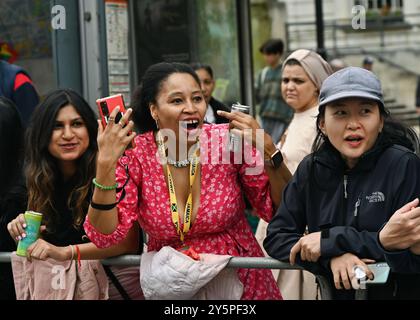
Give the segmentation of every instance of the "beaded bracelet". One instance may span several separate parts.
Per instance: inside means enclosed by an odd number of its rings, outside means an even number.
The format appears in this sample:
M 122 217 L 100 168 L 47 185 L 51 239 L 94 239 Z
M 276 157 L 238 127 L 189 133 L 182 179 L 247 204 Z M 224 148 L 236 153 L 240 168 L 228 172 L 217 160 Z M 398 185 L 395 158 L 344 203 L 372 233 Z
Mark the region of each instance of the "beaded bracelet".
M 109 186 L 105 186 L 97 182 L 96 178 L 92 178 L 94 179 L 92 181 L 95 186 L 102 190 L 107 190 L 105 191 L 117 189 L 118 185 L 118 183 L 113 184 L 115 185 Z

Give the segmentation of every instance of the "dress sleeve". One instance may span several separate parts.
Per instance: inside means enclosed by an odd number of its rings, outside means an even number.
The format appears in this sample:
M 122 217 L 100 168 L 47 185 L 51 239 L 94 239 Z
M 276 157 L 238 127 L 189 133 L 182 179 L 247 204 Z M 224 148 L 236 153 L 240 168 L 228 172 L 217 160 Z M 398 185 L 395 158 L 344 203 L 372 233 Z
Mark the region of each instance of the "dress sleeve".
M 240 168 L 239 175 L 242 187 L 245 194 L 252 206 L 256 211 L 256 215 L 268 222 L 270 221 L 274 214 L 273 210 L 274 210 L 270 193 L 270 185 L 269 178 L 264 169 L 264 161 L 260 153 L 255 148 L 251 148 L 249 145 L 245 144 L 244 154 L 245 154 L 243 163 Z M 251 153 L 251 157 L 245 156 Z
M 84 225 L 85 232 L 91 241 L 99 248 L 105 248 L 117 244 L 123 240 L 132 226 L 133 222 L 138 219 L 138 191 L 141 184 L 141 174 L 142 170 L 138 158 L 131 153 L 121 157 L 117 164 L 116 173 L 116 180 L 119 187 L 123 186 L 126 182 L 124 189 L 117 193 L 117 201 L 119 200 L 125 191 L 125 196 L 117 206 L 119 223 L 114 231 L 110 234 L 105 234 L 101 233 L 92 226 L 87 215 Z M 128 169 L 129 177 L 127 182 L 126 166 Z

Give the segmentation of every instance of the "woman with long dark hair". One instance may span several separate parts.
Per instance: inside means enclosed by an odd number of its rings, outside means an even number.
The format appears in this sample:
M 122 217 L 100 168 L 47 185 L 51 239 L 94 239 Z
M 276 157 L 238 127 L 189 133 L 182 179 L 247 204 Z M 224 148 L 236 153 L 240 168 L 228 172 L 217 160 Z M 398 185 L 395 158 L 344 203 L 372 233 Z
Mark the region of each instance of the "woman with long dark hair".
M 354 292 L 345 292 L 339 289 L 351 289 L 351 281 L 355 276 L 354 267 L 361 266 L 369 279 L 374 276 L 365 263 L 385 260 L 383 249 L 378 240 L 379 231 L 395 212 L 400 212 L 409 202 L 414 208 L 419 204 L 417 199 L 420 195 L 420 160 L 418 156 L 419 142 L 414 131 L 390 120 L 389 113 L 385 107 L 380 82 L 374 74 L 361 68 L 349 67 L 336 72 L 326 79 L 321 87 L 317 123 L 318 134 L 314 143 L 313 152 L 302 161 L 284 192 L 282 205 L 269 225 L 264 247 L 273 258 L 297 263 L 312 271 L 329 274 L 336 288 L 335 298 L 351 298 Z M 369 298 L 406 298 L 413 297 L 412 289 L 420 285 L 420 277 L 414 276 L 409 279 L 395 272 L 385 286 L 369 288 Z M 307 225 L 309 234 L 304 234 Z
M 23 149 L 23 128 L 19 113 L 13 102 L 4 97 L 0 97 L 0 181 L 3 181 L 0 185 L 0 252 L 10 252 L 16 249 L 16 244 L 10 237 L 6 227 L 9 221 L 15 218 L 20 213 L 25 211 L 27 198 L 26 189 L 22 171 Z M 15 295 L 12 270 L 10 264 L 0 263 L 0 300 L 4 300 L 15 299 Z
M 38 212 L 43 214 L 43 226 L 42 237 L 28 248 L 28 258 L 44 260 L 50 258 L 60 261 L 75 259 L 101 259 L 126 253 L 137 253 L 139 248 L 138 242 L 139 238 L 138 231 L 135 225 L 128 233 L 127 239 L 118 245 L 105 249 L 98 249 L 86 236 L 83 228 L 83 224 L 89 205 L 92 193 L 92 180 L 96 173 L 97 137 L 97 122 L 94 112 L 83 98 L 74 91 L 67 89 L 60 89 L 48 94 L 33 114 L 27 133 L 27 146 L 25 155 L 26 177 L 28 192 L 28 209 Z M 26 236 L 24 215 L 22 214 L 8 224 L 9 234 L 16 240 L 20 240 Z

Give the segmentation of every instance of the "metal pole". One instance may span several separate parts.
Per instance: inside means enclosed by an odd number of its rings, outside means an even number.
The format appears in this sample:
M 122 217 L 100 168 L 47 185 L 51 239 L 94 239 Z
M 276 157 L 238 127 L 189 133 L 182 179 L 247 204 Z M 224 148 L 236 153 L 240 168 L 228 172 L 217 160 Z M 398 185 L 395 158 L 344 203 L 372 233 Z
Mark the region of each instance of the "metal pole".
M 316 23 L 317 44 L 317 51 L 326 61 L 327 59 L 327 55 L 324 43 L 324 28 L 323 13 L 322 0 L 315 0 Z
M 252 106 L 251 111 L 253 116 L 255 112 L 253 104 L 253 71 L 252 48 L 251 24 L 250 11 L 250 5 L 249 0 L 236 0 L 237 13 L 239 52 L 238 51 L 239 61 L 241 88 L 241 95 L 243 103 L 247 105 Z
M 82 69 L 80 38 L 79 21 L 79 11 L 78 0 L 51 0 L 51 6 L 58 5 L 62 5 L 65 9 L 66 21 L 66 25 L 65 29 L 52 30 L 52 37 L 53 57 L 56 80 L 57 87 L 67 88 L 71 88 L 83 96 Z
M 269 257 L 232 257 L 226 267 L 233 268 L 250 268 L 271 269 L 294 270 L 304 270 L 302 267 L 279 261 Z M 103 265 L 122 266 L 140 266 L 141 256 L 139 255 L 124 255 L 122 256 L 101 260 Z M 327 278 L 319 275 L 315 275 L 319 284 L 321 293 L 321 300 L 332 300 L 332 290 L 331 285 Z M 11 259 L 11 252 L 0 252 L 0 263 L 10 263 Z

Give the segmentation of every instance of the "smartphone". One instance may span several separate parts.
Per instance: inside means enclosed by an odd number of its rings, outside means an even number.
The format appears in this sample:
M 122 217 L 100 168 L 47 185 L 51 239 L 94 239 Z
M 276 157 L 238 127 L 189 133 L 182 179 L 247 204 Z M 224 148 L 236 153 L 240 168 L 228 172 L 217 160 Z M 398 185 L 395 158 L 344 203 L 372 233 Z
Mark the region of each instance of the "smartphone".
M 117 107 L 119 107 L 120 112 L 118 112 L 115 118 L 115 123 L 118 123 L 125 112 L 126 111 L 123 96 L 122 94 L 118 94 L 98 99 L 97 98 L 96 102 L 104 129 L 109 121 L 109 117 L 113 110 Z M 130 146 L 133 147 L 135 146 L 133 139 Z
M 366 284 L 384 284 L 387 282 L 390 271 L 390 268 L 387 263 L 384 262 L 380 263 L 367 264 L 368 268 L 372 271 L 374 275 L 374 279 L 372 280 L 366 280 Z
M 120 108 L 120 112 L 116 115 L 115 120 L 116 123 L 118 123 L 125 111 L 125 106 L 122 94 L 119 94 L 107 97 L 106 97 L 96 100 L 96 101 L 101 118 L 103 126 L 105 127 L 108 123 L 110 115 L 115 108 L 118 107 Z

